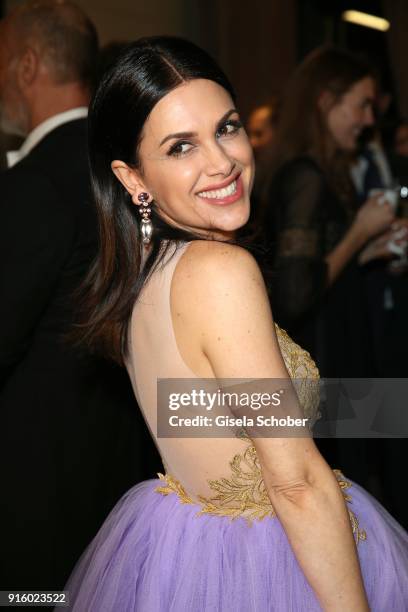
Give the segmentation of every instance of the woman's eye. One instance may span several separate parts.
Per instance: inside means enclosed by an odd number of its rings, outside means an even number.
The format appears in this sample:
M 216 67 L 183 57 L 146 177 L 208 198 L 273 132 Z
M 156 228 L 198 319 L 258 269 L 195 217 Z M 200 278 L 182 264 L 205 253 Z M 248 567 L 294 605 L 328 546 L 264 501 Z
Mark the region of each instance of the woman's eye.
M 172 146 L 168 152 L 168 155 L 176 157 L 178 157 L 189 152 L 193 146 L 191 142 L 178 142 Z
M 235 133 L 242 127 L 242 123 L 240 121 L 236 120 L 230 120 L 218 128 L 217 133 L 216 132 L 217 137 L 231 135 Z

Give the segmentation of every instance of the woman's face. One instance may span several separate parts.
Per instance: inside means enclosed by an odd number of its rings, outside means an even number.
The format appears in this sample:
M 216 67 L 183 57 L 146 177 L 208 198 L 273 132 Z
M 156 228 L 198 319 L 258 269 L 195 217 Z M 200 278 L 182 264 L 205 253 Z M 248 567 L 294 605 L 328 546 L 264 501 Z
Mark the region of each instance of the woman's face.
M 228 238 L 248 220 L 250 207 L 249 198 L 253 180 L 254 167 L 252 150 L 230 95 L 223 87 L 209 80 L 197 79 L 181 85 L 162 98 L 153 109 L 145 124 L 139 150 L 141 169 L 136 197 L 140 191 L 146 191 L 153 197 L 160 214 L 168 223 L 206 235 L 209 231 L 212 236 Z
M 337 146 L 344 151 L 352 151 L 356 149 L 359 135 L 364 128 L 374 123 L 373 109 L 373 105 L 375 97 L 375 81 L 370 77 L 366 77 L 355 83 L 330 109 L 327 114 L 327 125 Z

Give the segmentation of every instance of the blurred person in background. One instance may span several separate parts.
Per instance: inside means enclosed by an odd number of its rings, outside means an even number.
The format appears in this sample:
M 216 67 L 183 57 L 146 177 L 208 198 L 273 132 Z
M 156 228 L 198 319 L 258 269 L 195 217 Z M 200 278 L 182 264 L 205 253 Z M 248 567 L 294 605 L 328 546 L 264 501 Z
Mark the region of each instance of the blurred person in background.
M 396 241 L 386 235 L 373 240 L 361 255 L 362 264 L 369 254 L 367 264 L 362 266 L 362 281 L 366 296 L 368 320 L 372 342 L 375 376 L 382 378 L 408 378 L 408 364 L 405 356 L 406 348 L 403 339 L 408 337 L 408 320 L 406 315 L 408 308 L 408 268 L 407 249 L 408 245 L 406 209 L 407 195 L 407 158 L 395 152 L 393 139 L 387 138 L 387 123 L 384 117 L 384 106 L 381 101 L 384 96 L 380 94 L 375 105 L 377 123 L 363 132 L 358 157 L 352 168 L 352 177 L 360 203 L 374 193 L 392 205 L 397 214 L 400 240 Z M 370 441 L 366 446 L 370 453 L 370 465 L 373 473 L 372 482 L 373 490 L 403 525 L 408 526 L 408 493 L 399 486 L 401 475 L 398 467 L 404 464 L 407 451 L 407 439 L 392 439 Z
M 406 316 L 408 301 L 408 288 L 405 276 L 407 271 L 406 252 L 408 244 L 407 226 L 408 222 L 404 214 L 405 203 L 408 193 L 403 173 L 398 172 L 402 167 L 387 138 L 386 124 L 383 120 L 383 105 L 381 101 L 383 94 L 378 94 L 375 106 L 376 123 L 362 132 L 355 160 L 351 167 L 351 176 L 355 188 L 357 200 L 361 204 L 374 195 L 380 198 L 380 202 L 388 202 L 398 217 L 395 227 L 401 228 L 390 237 L 386 234 L 372 241 L 360 256 L 362 279 L 365 287 L 368 312 L 368 320 L 373 349 L 374 375 L 380 377 L 408 377 L 408 366 L 404 357 L 405 348 L 400 341 L 401 335 L 408 336 L 408 323 Z M 398 245 L 394 240 L 399 238 Z
M 271 160 L 276 132 L 276 126 L 278 113 L 279 99 L 277 95 L 272 95 L 267 103 L 256 107 L 251 111 L 247 123 L 247 132 L 254 154 L 256 171 L 255 174 L 254 184 L 251 196 L 251 211 L 249 223 L 244 231 L 250 234 L 256 232 L 258 216 L 260 211 L 264 190 L 267 185 L 270 174 Z
M 266 148 L 267 150 L 273 141 L 275 134 L 278 98 L 274 96 L 269 103 L 255 108 L 250 114 L 247 124 L 247 132 L 256 159 Z
M 378 196 L 367 199 L 361 206 L 350 177 L 350 166 L 361 132 L 374 123 L 373 106 L 376 90 L 374 77 L 369 65 L 347 52 L 333 48 L 320 48 L 309 55 L 295 71 L 283 98 L 276 139 L 271 181 L 264 209 L 263 230 L 273 253 L 273 275 L 271 299 L 277 321 L 303 346 L 311 353 L 324 377 L 341 378 L 361 378 L 375 375 L 367 305 L 360 265 L 376 257 L 391 256 L 384 250 L 373 248 L 372 239 L 382 236 L 385 243 L 401 231 L 390 204 Z M 321 441 L 320 445 L 331 463 L 337 463 L 359 482 L 370 485 L 365 443 L 351 440 L 328 441 Z
M 271 180 L 264 212 L 264 232 L 274 251 L 275 281 L 272 290 L 273 305 L 280 321 L 312 354 L 324 376 L 364 376 L 372 373 L 367 345 L 368 337 L 364 336 L 365 322 L 364 299 L 360 291 L 360 274 L 357 257 L 370 239 L 390 229 L 395 214 L 389 204 L 379 205 L 378 198 L 370 198 L 359 208 L 350 176 L 350 161 L 362 130 L 374 122 L 372 107 L 375 95 L 375 82 L 369 66 L 344 51 L 324 47 L 314 52 L 305 59 L 293 75 L 283 100 L 275 146 Z
M 151 475 L 144 470 L 141 425 L 126 373 L 106 361 L 83 355 L 69 345 L 64 337 L 71 328 L 75 309 L 73 293 L 84 277 L 97 249 L 97 223 L 90 195 L 87 154 L 87 110 L 98 53 L 97 34 L 93 25 L 80 8 L 68 1 L 37 0 L 23 4 L 0 22 L 0 100 L 1 130 L 25 138 L 21 149 L 8 154 L 9 169 L 0 175 L 0 423 L 2 438 L 0 455 L 2 500 L 0 520 L 2 557 L 1 589 L 53 590 L 62 588 L 74 562 L 121 494 L 136 481 Z
M 402 186 L 408 186 L 408 122 L 403 118 L 395 122 L 385 134 L 386 138 L 385 142 L 387 147 L 387 151 L 394 176 L 395 176 L 397 182 Z M 408 211 L 407 206 L 404 206 L 402 211 L 401 211 L 404 217 L 408 217 Z

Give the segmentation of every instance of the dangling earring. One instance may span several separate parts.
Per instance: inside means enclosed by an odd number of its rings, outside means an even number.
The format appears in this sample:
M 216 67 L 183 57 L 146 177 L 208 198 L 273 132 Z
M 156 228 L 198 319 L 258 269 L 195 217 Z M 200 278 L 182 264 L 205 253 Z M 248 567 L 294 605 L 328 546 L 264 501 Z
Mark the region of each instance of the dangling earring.
M 149 193 L 143 192 L 138 195 L 138 199 L 141 205 L 139 209 L 141 216 L 141 224 L 140 226 L 142 238 L 142 242 L 147 245 L 151 242 L 153 231 L 153 225 L 150 218 L 151 210 L 148 200 L 149 200 Z

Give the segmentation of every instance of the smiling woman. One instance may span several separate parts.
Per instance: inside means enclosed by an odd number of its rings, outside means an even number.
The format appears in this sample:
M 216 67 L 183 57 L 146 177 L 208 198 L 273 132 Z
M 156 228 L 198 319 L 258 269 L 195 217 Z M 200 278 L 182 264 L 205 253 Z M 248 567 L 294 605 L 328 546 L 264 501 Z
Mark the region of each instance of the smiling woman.
M 249 214 L 249 196 L 254 173 L 252 151 L 230 94 L 218 84 L 208 79 L 196 79 L 182 84 L 158 102 L 144 130 L 138 153 L 143 161 L 142 172 L 120 161 L 114 161 L 111 167 L 136 203 L 141 192 L 148 192 L 160 210 L 161 216 L 169 225 L 192 232 L 204 237 L 232 238 L 236 230 L 247 222 Z M 176 132 L 180 126 L 184 126 L 182 132 Z M 200 103 L 206 99 L 205 107 Z
M 167 473 L 131 489 L 117 505 L 78 564 L 67 586 L 74 612 L 182 612 L 320 611 L 369 610 L 400 611 L 407 596 L 408 542 L 405 532 L 358 487 L 354 488 L 352 509 L 347 506 L 352 497 L 342 492 L 351 484 L 330 470 L 316 448 L 305 422 L 317 416 L 313 389 L 319 375 L 311 357 L 274 324 L 262 275 L 253 257 L 230 239 L 248 218 L 253 172 L 252 152 L 235 107 L 231 85 L 210 57 L 187 41 L 162 37 L 138 41 L 130 46 L 99 87 L 90 114 L 91 167 L 101 229 L 101 250 L 88 285 L 88 321 L 85 327 L 86 339 L 125 363 L 144 416 L 162 456 Z M 228 401 L 210 412 L 190 402 L 194 391 L 231 389 L 231 378 L 258 399 L 260 388 L 270 397 L 284 397 L 264 424 L 269 428 L 265 437 L 249 436 L 255 430 L 235 431 L 237 425 L 253 426 L 254 419 L 241 418 Z M 279 437 L 272 435 L 273 416 L 300 415 L 295 430 L 287 419 L 279 419 Z M 202 433 L 212 422 L 223 429 L 223 437 Z M 290 378 L 308 379 L 297 396 Z M 180 397 L 180 411 L 175 418 L 171 401 Z M 165 393 L 159 382 L 171 383 L 171 394 Z M 170 435 L 158 435 L 165 420 Z M 142 237 L 139 233 L 138 209 L 142 210 Z M 376 578 L 385 567 L 383 583 Z
M 122 55 L 120 70 L 112 69 L 105 77 L 95 96 L 90 117 L 90 153 L 95 197 L 99 208 L 101 231 L 101 248 L 99 257 L 86 283 L 88 289 L 81 314 L 78 338 L 92 349 L 108 354 L 121 364 L 127 347 L 127 325 L 135 302 L 148 276 L 164 256 L 169 240 L 189 241 L 199 238 L 228 239 L 247 221 L 249 213 L 249 196 L 253 181 L 254 165 L 252 151 L 235 106 L 235 94 L 227 78 L 207 54 L 192 44 L 180 39 L 161 37 L 141 40 Z M 138 208 L 142 217 L 141 229 L 154 236 L 148 249 L 140 249 Z M 128 94 L 124 101 L 118 93 L 127 90 Z M 156 69 L 157 79 L 151 77 Z

